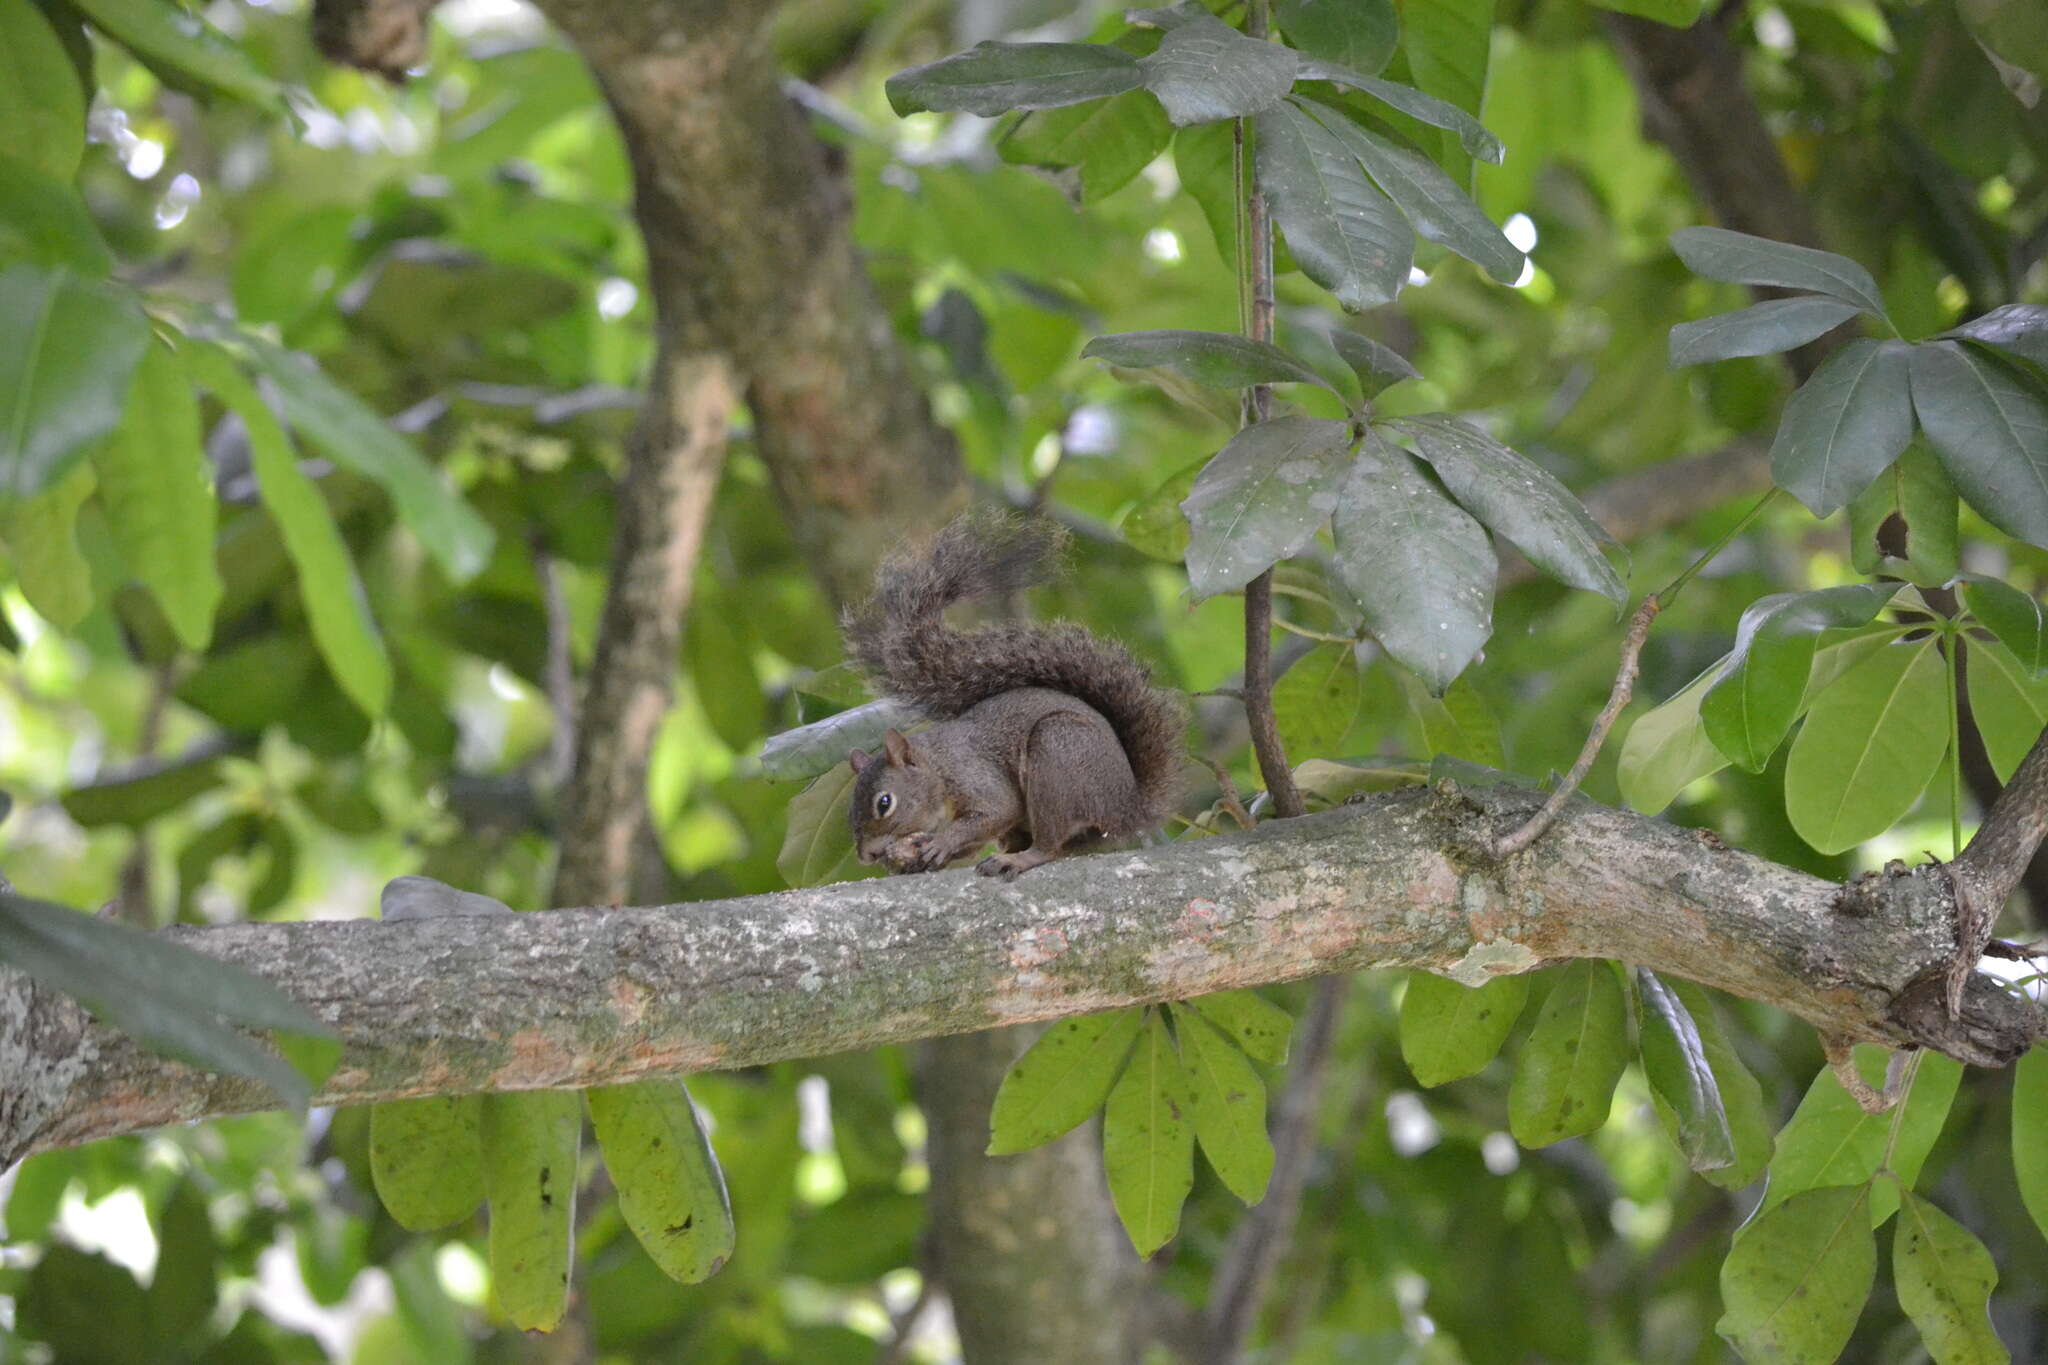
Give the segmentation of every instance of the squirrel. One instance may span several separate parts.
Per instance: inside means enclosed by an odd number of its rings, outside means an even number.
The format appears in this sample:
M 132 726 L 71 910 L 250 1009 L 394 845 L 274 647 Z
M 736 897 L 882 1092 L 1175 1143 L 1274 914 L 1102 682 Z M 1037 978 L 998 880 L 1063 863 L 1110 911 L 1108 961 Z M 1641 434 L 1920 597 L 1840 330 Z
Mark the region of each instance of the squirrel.
M 884 695 L 910 703 L 938 722 L 910 737 L 890 728 L 878 753 L 850 752 L 855 777 L 848 817 L 859 858 L 904 873 L 939 869 L 995 841 L 1001 851 L 979 862 L 978 872 L 1008 878 L 1063 856 L 1162 824 L 1179 797 L 1184 715 L 1178 698 L 1151 685 L 1147 670 L 1129 652 L 1075 624 L 1001 624 L 963 631 L 946 625 L 942 612 L 954 603 L 1006 594 L 1042 580 L 1065 543 L 1065 532 L 1049 520 L 967 514 L 948 525 L 923 549 L 899 553 L 881 566 L 873 599 L 843 616 L 848 651 Z

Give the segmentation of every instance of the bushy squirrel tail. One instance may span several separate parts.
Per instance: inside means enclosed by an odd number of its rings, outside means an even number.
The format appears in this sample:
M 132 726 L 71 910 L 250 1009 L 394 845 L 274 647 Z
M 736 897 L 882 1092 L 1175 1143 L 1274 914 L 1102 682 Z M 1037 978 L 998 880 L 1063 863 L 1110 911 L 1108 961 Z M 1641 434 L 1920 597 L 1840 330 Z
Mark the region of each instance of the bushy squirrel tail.
M 1048 519 L 971 512 L 951 522 L 923 547 L 898 554 L 881 566 L 873 599 L 844 615 L 843 629 L 853 657 L 882 693 L 910 703 L 936 719 L 950 718 L 999 693 L 1026 687 L 1045 687 L 1077 697 L 1103 714 L 1118 736 L 1134 772 L 1144 809 L 1134 813 L 1133 831 L 1161 823 L 1178 802 L 1182 780 L 1184 712 L 1178 698 L 1151 685 L 1148 671 L 1127 650 L 1073 623 L 993 625 L 971 630 L 954 629 L 942 620 L 946 608 L 959 602 L 996 597 L 1031 586 L 1049 576 L 1067 540 L 1064 530 Z

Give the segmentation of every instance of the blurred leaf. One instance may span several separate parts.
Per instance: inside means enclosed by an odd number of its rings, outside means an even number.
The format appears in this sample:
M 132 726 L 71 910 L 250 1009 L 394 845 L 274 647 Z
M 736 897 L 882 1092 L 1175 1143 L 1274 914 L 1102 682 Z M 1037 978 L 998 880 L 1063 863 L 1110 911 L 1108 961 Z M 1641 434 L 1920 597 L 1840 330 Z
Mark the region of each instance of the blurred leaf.
M 1525 1147 L 1538 1147 L 1593 1132 L 1607 1121 L 1614 1089 L 1630 1057 L 1627 1012 L 1622 992 L 1608 963 L 1580 960 L 1561 970 L 1518 1057 L 1509 1096 L 1509 1125 L 1514 1138 Z
M 1463 676 L 1446 689 L 1441 697 L 1431 696 L 1426 685 L 1412 676 L 1404 676 L 1404 689 L 1409 707 L 1421 729 L 1425 753 L 1438 763 L 1447 757 L 1496 771 L 1505 768 L 1506 760 L 1500 720 L 1482 694 Z
M 1969 504 L 1996 527 L 2031 543 L 2048 545 L 2048 398 L 2040 387 L 2004 361 L 1954 341 L 1935 341 L 1912 348 L 1911 383 L 1913 406 L 1926 435 L 1955 486 Z
M 1393 203 L 1371 184 L 1358 162 L 1335 134 L 1288 102 L 1257 116 L 1257 183 L 1270 200 L 1274 222 L 1304 273 L 1331 292 L 1343 308 L 1355 312 L 1390 302 L 1407 281 L 1413 258 L 1414 233 Z
M 1974 574 L 1965 576 L 1960 586 L 1961 597 L 1970 614 L 2012 652 L 2015 660 L 2029 677 L 2037 677 L 2048 668 L 2048 615 L 2036 599 L 1999 579 Z
M 164 0 L 73 0 L 96 27 L 131 50 L 145 65 L 178 88 L 205 92 L 216 91 L 275 111 L 282 107 L 280 85 L 257 70 L 245 51 L 198 17 Z
M 1860 1185 L 1807 1190 L 1785 1205 L 1757 1217 L 1738 1236 L 1720 1274 L 1725 1312 L 1715 1329 L 1749 1359 L 1794 1362 L 1834 1361 L 1848 1341 L 1875 1279 L 1875 1243 L 1866 1209 L 1867 1187 Z
M 1526 974 L 1499 976 L 1476 988 L 1424 971 L 1409 972 L 1400 1009 L 1399 1030 L 1402 1057 L 1419 1084 L 1431 1088 L 1478 1073 L 1496 1056 L 1523 1010 L 1530 989 Z
M 2048 12 L 2026 0 L 1958 0 L 1958 10 L 1973 37 L 1995 56 L 2038 77 L 2048 77 Z
M 903 702 L 889 699 L 871 702 L 767 738 L 760 757 L 763 775 L 772 780 L 803 779 L 845 764 L 848 751 L 854 748 L 872 749 L 880 743 L 887 728 L 905 728 L 917 720 L 920 714 Z
M 1188 1120 L 1190 1084 L 1160 1012 L 1146 1011 L 1147 1023 L 1127 1067 L 1107 1098 L 1103 1128 L 1103 1164 L 1114 1206 L 1139 1255 L 1149 1258 L 1177 1232 L 1183 1204 L 1192 1187 L 1194 1132 Z
M 30 1269 L 17 1297 L 17 1327 L 22 1337 L 47 1344 L 66 1365 L 131 1365 L 137 1343 L 153 1341 L 149 1304 L 144 1292 L 129 1271 L 100 1255 L 82 1251 L 60 1242 L 48 1246 L 35 1266 Z
M 484 1097 L 478 1093 L 414 1098 L 382 1102 L 371 1107 L 369 1154 L 375 1189 L 386 1210 L 400 1226 L 415 1232 L 433 1231 L 463 1221 L 477 1210 L 485 1195 L 481 1126 Z
M 1031 113 L 998 143 L 997 150 L 1005 161 L 1034 166 L 1076 170 L 1080 204 L 1093 204 L 1130 182 L 1168 145 L 1173 131 L 1157 100 L 1144 91 L 1132 90 L 1099 103 Z
M 1360 707 L 1361 683 L 1352 645 L 1325 642 L 1296 661 L 1274 684 L 1272 702 L 1285 750 L 1296 758 L 1330 754 L 1349 731 Z
M 103 279 L 112 270 L 112 255 L 78 194 L 70 184 L 28 162 L 0 152 L 0 263 L 19 261 L 53 270 L 65 266 L 91 279 Z M 33 18 L 37 8 L 26 0 L 0 0 L 0 15 L 14 5 L 24 5 Z M 0 114 L 0 127 L 6 127 L 6 117 Z M 4 33 L 5 19 L 0 17 L 0 33 Z
M 702 1282 L 724 1266 L 734 1247 L 734 1222 L 723 1174 L 692 1099 L 680 1079 L 661 1078 L 631 1084 L 594 1088 L 585 1093 L 593 1127 L 617 1189 L 621 1214 L 649 1255 L 672 1278 L 687 1285 Z
M 70 630 L 83 621 L 95 604 L 91 566 L 76 543 L 75 530 L 79 510 L 96 486 L 90 468 L 74 467 L 53 486 L 37 494 L 9 502 L 0 497 L 0 536 L 12 557 L 15 576 L 22 593 L 38 614 L 61 630 Z
M 797 1220 L 792 1231 L 788 1265 L 790 1273 L 831 1285 L 870 1290 L 874 1281 L 894 1270 L 916 1264 L 926 1220 L 925 1198 L 900 1192 L 892 1186 L 853 1191 Z M 861 1365 L 870 1365 L 877 1345 L 871 1338 L 861 1337 L 865 1350 L 857 1358 Z M 815 1358 L 806 1350 L 800 1358 L 807 1364 Z
M 1912 442 L 1901 457 L 1850 503 L 1851 560 L 1858 572 L 1901 577 L 1925 587 L 1946 584 L 1957 575 L 1959 500 L 1955 489 L 1925 445 Z
M 1399 20 L 1393 0 L 1279 0 L 1275 15 L 1286 38 L 1300 51 L 1367 76 L 1374 76 L 1386 65 L 1399 40 Z
M 1454 135 L 1446 143 L 1473 158 L 1499 165 L 1505 158 L 1505 145 L 1464 108 L 1448 99 L 1436 97 L 1455 87 L 1476 106 L 1478 89 L 1484 84 L 1484 56 L 1479 59 L 1480 74 L 1476 85 L 1454 69 L 1459 63 L 1470 64 L 1469 47 L 1447 63 L 1434 57 L 1417 65 L 1428 69 L 1432 80 L 1444 86 L 1434 95 L 1407 85 L 1366 75 L 1330 62 L 1303 59 L 1300 73 L 1301 79 L 1326 80 L 1362 92 L 1403 115 Z M 1480 26 L 1490 25 L 1492 0 L 1458 0 L 1461 11 L 1445 13 L 1441 24 L 1431 23 L 1431 41 L 1450 38 L 1454 29 L 1462 29 L 1468 39 L 1471 35 L 1470 20 L 1480 7 L 1487 11 Z
M 33 0 L 0 0 L 0 161 L 11 156 L 60 181 L 69 181 L 77 172 L 85 141 L 86 95 L 52 27 Z
M 1601 7 L 1624 13 L 1636 15 L 1676 28 L 1690 28 L 1705 10 L 1706 0 L 1595 0 Z
M 1196 202 L 1210 228 L 1218 252 L 1227 269 L 1236 259 L 1236 194 L 1234 173 L 1235 139 L 1232 124 L 1218 122 L 1176 129 L 1172 145 L 1174 168 L 1182 189 Z
M 1792 745 L 1786 768 L 1785 810 L 1799 836 L 1821 853 L 1839 853 L 1885 831 L 1914 806 L 1939 766 L 1949 743 L 1944 665 L 1935 636 L 1893 645 L 1874 651 L 1814 699 L 1806 721 Z
M 1190 494 L 1207 461 L 1197 461 L 1171 476 L 1152 492 L 1136 502 L 1126 511 L 1117 528 L 1127 543 L 1146 556 L 1178 565 L 1185 559 L 1192 533 L 1180 506 Z
M 1236 389 L 1263 383 L 1306 382 L 1328 389 L 1329 385 L 1305 364 L 1274 345 L 1229 333 L 1166 330 L 1122 333 L 1094 337 L 1082 350 L 1081 357 L 1099 359 L 1110 365 L 1133 370 L 1165 368 L 1211 388 Z
M 1251 1057 L 1268 1065 L 1279 1066 L 1286 1062 L 1293 1021 L 1286 1011 L 1249 989 L 1209 994 L 1184 1003 L 1204 1016 Z
M 1346 422 L 1290 415 L 1243 428 L 1203 469 L 1182 507 L 1192 528 L 1187 560 L 1190 582 L 1197 598 L 1234 590 L 1307 545 L 1338 503 L 1338 490 L 1350 471 L 1351 426 Z
M 1124 93 L 1139 87 L 1142 77 L 1138 59 L 1116 47 L 1097 44 L 982 42 L 967 51 L 896 73 L 884 85 L 892 109 L 901 116 L 925 110 L 993 116 L 1010 110 L 1051 108 Z
M 159 1350 L 187 1342 L 209 1323 L 219 1295 L 216 1261 L 219 1251 L 205 1199 L 189 1174 L 174 1187 L 163 1207 L 156 1232 L 159 1251 L 154 1273 L 146 1294 L 153 1343 Z
M 1827 516 L 1848 503 L 1901 455 L 1913 435 L 1913 405 L 1909 399 L 1908 365 L 1916 351 L 1903 343 L 1858 338 L 1838 349 L 1787 403 L 1771 451 L 1773 479 L 1819 516 Z
M 1145 87 L 1158 97 L 1172 123 L 1180 126 L 1255 114 L 1273 107 L 1287 92 L 1295 79 L 1298 58 L 1292 50 L 1241 34 L 1206 14 L 1197 14 L 1168 29 L 1155 52 L 1139 60 Z
M 1426 5 L 1404 5 L 1402 55 L 1406 60 L 1414 87 L 1467 117 L 1444 123 L 1395 97 L 1395 90 L 1366 88 L 1366 92 L 1405 114 L 1447 130 L 1439 160 L 1456 184 L 1469 185 L 1472 179 L 1471 157 L 1498 163 L 1504 153 L 1497 141 L 1475 122 L 1485 95 L 1492 44 L 1495 0 L 1436 0 Z
M 1375 638 L 1396 660 L 1418 674 L 1434 693 L 1441 695 L 1479 652 L 1490 634 L 1496 562 L 1484 529 L 1423 476 L 1405 451 L 1381 445 L 1369 436 L 1342 494 L 1334 521 L 1336 572 Z
M 113 1026 L 152 1048 L 204 1069 L 251 1077 L 270 1087 L 288 1107 L 303 1109 L 310 1091 L 306 1080 L 290 1064 L 222 1022 L 331 1037 L 325 1025 L 266 980 L 166 939 L 81 913 L 0 893 L 0 957 L 38 980 L 77 999 Z
M 1988 1250 L 1974 1235 L 1934 1205 L 1909 1193 L 1904 1197 L 1892 1260 L 1900 1306 L 1914 1322 L 1937 1365 L 2002 1365 L 2011 1358 L 1993 1330 L 1988 1313 L 1988 1300 L 1999 1279 L 1997 1269 Z
M 1807 592 L 1771 594 L 1758 600 L 1743 612 L 1732 648 L 1713 672 L 1713 679 L 1698 710 L 1707 735 L 1723 754 L 1751 772 L 1761 772 L 1797 717 L 1811 672 L 1819 635 L 1830 628 L 1865 626 L 1893 599 L 1898 584 L 1853 584 Z
M 733 750 L 744 752 L 760 734 L 767 710 L 753 656 L 736 616 L 742 606 L 723 599 L 715 602 L 700 600 L 692 607 L 684 626 L 684 660 L 697 697 L 715 734 Z
M 1808 295 L 1770 300 L 1703 320 L 1673 325 L 1669 340 L 1669 364 L 1675 368 L 1739 357 L 1773 354 L 1794 349 L 1818 338 L 1862 311 L 1857 305 L 1837 299 Z
M 148 341 L 148 328 L 131 292 L 121 286 L 79 279 L 67 269 L 16 265 L 0 272 L 0 332 L 15 341 L 0 349 L 0 496 L 30 497 L 55 487 L 89 448 L 118 425 L 133 371 Z
M 1844 256 L 1721 228 L 1693 227 L 1679 230 L 1670 238 L 1675 252 L 1694 273 L 1718 281 L 1810 291 L 1838 299 L 1881 318 L 1887 317 L 1874 281 L 1862 266 Z
M 1052 1024 L 1008 1070 L 994 1099 L 988 1155 L 1007 1155 L 1042 1145 L 1073 1129 L 1101 1108 L 1116 1082 L 1147 1018 L 1145 1007 L 1131 1007 L 1098 1014 L 1068 1018 Z
M 489 1201 L 489 1252 L 492 1293 L 497 1311 L 521 1330 L 551 1330 L 560 1323 L 567 1306 L 583 1109 L 575 1091 L 516 1091 L 484 1095 L 481 1128 L 486 1193 Z
M 1697 1171 L 1724 1170 L 1735 1163 L 1735 1142 L 1717 1078 L 1699 1028 L 1684 1000 L 1649 969 L 1634 968 L 1637 1033 L 1644 1073 L 1653 1091 L 1674 1116 L 1679 1143 L 1690 1167 Z
M 2037 1229 L 2048 1239 L 2048 1047 L 2037 1044 L 2021 1057 L 2014 1070 L 2011 1121 L 2011 1143 L 2014 1170 L 2022 1200 Z M 9 1204 L 9 1219 L 12 1227 L 13 1205 Z M 16 1198 L 21 1196 L 17 1185 Z
M 158 601 L 180 642 L 189 650 L 202 650 L 211 639 L 214 613 L 223 591 L 215 565 L 216 508 L 212 469 L 201 446 L 198 403 L 190 379 L 177 355 L 159 341 L 148 348 L 138 365 L 122 421 L 108 441 L 96 448 L 91 457 L 100 501 L 130 569 Z
M 1226 1188 L 1248 1205 L 1258 1203 L 1265 1195 L 1273 1169 L 1274 1150 L 1267 1133 L 1265 1084 L 1242 1052 L 1222 1036 L 1199 1012 L 1177 1005 L 1173 1007 L 1176 1035 L 1189 1081 L 1190 1116 L 1203 1152 Z
M 847 807 L 855 779 L 851 765 L 842 760 L 815 780 L 789 801 L 785 836 L 776 860 L 776 867 L 790 887 L 812 887 L 871 874 L 859 863 L 848 820 Z
M 224 760 L 241 746 L 206 743 L 187 755 L 167 760 L 145 760 L 67 791 L 60 797 L 67 815 L 84 827 L 95 828 L 118 823 L 135 829 L 181 806 L 224 781 Z
M 1973 640 L 1967 649 L 1967 689 L 1973 717 L 1993 769 L 2001 783 L 2009 781 L 2048 723 L 2048 679 L 2032 677 L 2002 643 Z

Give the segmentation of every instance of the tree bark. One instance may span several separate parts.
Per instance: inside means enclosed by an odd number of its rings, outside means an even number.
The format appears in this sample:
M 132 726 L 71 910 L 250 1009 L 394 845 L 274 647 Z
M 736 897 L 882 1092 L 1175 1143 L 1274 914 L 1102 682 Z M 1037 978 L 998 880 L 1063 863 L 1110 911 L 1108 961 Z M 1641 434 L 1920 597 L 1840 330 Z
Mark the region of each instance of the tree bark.
M 1841 1038 L 1931 1047 L 1975 1065 L 2005 1065 L 2046 1031 L 2041 1008 L 1975 976 L 1959 1019 L 1942 1008 L 1942 977 L 1955 949 L 1954 907 L 1942 869 L 1868 876 L 1843 888 L 1660 822 L 1577 800 L 1532 850 L 1498 866 L 1474 856 L 1480 840 L 1530 814 L 1541 797 L 1515 788 L 1387 793 L 1352 808 L 1138 852 L 1063 860 L 1007 886 L 961 871 L 656 908 L 582 910 L 475 919 L 251 924 L 172 932 L 191 946 L 264 974 L 336 1028 L 345 1052 L 316 1101 L 340 1104 L 489 1089 L 568 1088 L 818 1055 L 1347 971 L 1386 967 L 1434 969 L 1471 984 L 1569 957 L 1615 957 L 1778 1006 Z M 247 1080 L 209 1075 L 145 1051 L 69 1002 L 9 971 L 0 976 L 0 1159 L 170 1123 L 269 1107 L 269 1093 Z

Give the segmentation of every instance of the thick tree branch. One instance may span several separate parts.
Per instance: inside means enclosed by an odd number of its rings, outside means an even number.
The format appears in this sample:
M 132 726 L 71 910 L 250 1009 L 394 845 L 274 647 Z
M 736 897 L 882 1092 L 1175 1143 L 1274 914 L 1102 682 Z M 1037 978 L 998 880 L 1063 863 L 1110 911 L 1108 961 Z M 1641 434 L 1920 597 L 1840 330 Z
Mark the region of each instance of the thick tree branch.
M 662 1074 L 746 1066 L 1343 971 L 1425 967 L 1471 982 L 1573 956 L 1616 957 L 1781 1007 L 1835 1036 L 1931 1047 L 1975 1064 L 2006 1064 L 2043 1031 L 2043 1011 L 1977 976 L 1958 1021 L 1942 1010 L 1940 979 L 1955 950 L 1951 903 L 1940 871 L 1878 878 L 1855 893 L 1660 822 L 1577 801 L 1529 853 L 1496 867 L 1469 854 L 1541 801 L 1513 788 L 1448 788 L 1391 793 L 1341 811 L 1271 824 L 1241 835 L 1061 862 L 1002 887 L 962 871 L 667 907 L 392 923 L 365 921 L 242 925 L 178 932 L 183 942 L 265 974 L 336 1027 L 345 1055 L 317 1102 L 347 1104 L 430 1093 L 594 1085 Z M 249 1081 L 208 1075 L 146 1052 L 57 996 L 0 973 L 0 1159 L 158 1125 L 267 1107 L 268 1094 Z
M 2048 831 L 2048 732 L 2043 732 L 1999 796 L 1975 836 L 1951 866 L 1953 874 L 1970 882 L 1972 892 L 1993 915 L 2017 886 Z

